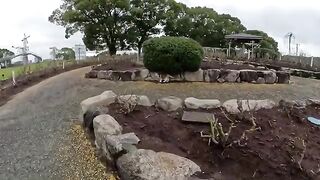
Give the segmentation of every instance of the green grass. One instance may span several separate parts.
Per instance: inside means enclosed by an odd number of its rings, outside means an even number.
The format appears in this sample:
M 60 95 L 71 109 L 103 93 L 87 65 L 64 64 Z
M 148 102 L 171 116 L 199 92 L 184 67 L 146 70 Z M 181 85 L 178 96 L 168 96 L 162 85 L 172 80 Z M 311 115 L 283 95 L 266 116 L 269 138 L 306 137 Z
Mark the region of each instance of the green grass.
M 0 69 L 0 80 L 4 80 L 9 79 L 12 77 L 12 71 L 16 72 L 15 73 L 15 77 L 28 73 L 31 73 L 46 69 L 47 68 L 58 66 L 62 66 L 63 61 L 44 61 L 40 63 L 31 64 L 24 66 L 11 67 L 9 68 Z M 75 62 L 73 61 L 65 61 L 65 66 L 68 65 L 72 64 Z

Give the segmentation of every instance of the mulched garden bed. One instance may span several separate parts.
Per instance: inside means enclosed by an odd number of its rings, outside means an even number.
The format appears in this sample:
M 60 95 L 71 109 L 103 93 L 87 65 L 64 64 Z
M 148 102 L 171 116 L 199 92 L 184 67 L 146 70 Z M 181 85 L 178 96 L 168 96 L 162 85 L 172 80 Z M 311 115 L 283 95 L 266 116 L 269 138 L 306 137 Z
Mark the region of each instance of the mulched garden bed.
M 189 123 L 181 121 L 182 111 L 170 113 L 159 110 L 154 107 L 142 107 L 138 106 L 134 111 L 127 115 L 120 112 L 121 107 L 117 104 L 112 104 L 109 108 L 109 112 L 120 124 L 124 129 L 124 133 L 134 132 L 141 140 L 137 148 L 151 149 L 158 152 L 162 151 L 176 154 L 190 159 L 199 165 L 204 173 L 197 174 L 197 177 L 204 178 L 211 178 L 231 180 L 234 179 L 289 179 L 293 180 L 310 179 L 320 179 L 320 143 L 319 132 L 320 128 L 310 123 L 306 119 L 309 115 L 320 119 L 320 106 L 309 106 L 303 110 L 299 110 L 287 111 L 279 107 L 269 110 L 262 110 L 252 113 L 246 113 L 238 115 L 224 115 L 221 109 L 210 110 L 224 127 L 225 133 L 230 125 L 227 117 L 232 120 L 236 120 L 235 126 L 230 135 L 228 142 L 232 142 L 239 140 L 244 131 L 252 127 L 251 117 L 255 117 L 256 126 L 262 129 L 247 134 L 248 140 L 241 140 L 241 144 L 233 143 L 228 147 L 223 148 L 212 143 L 208 147 L 208 139 L 200 137 L 200 132 L 209 133 L 210 124 L 193 123 Z M 300 167 L 298 162 L 302 159 Z

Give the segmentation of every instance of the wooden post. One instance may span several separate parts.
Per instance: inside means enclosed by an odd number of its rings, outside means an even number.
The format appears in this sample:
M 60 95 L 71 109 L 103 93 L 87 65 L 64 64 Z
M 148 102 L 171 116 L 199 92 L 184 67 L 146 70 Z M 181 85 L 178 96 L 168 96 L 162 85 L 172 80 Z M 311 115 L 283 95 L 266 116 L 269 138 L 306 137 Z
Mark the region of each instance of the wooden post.
M 231 41 L 229 41 L 229 46 L 227 54 L 227 57 L 230 57 L 231 53 Z
M 311 58 L 311 61 L 310 66 L 313 67 L 314 59 L 313 55 Z
M 252 48 L 251 53 L 251 57 L 253 60 L 254 56 L 254 41 L 251 41 Z
M 63 61 L 63 67 L 61 68 L 65 69 L 65 61 Z
M 12 71 L 12 77 L 13 85 L 16 86 L 15 73 L 16 72 Z

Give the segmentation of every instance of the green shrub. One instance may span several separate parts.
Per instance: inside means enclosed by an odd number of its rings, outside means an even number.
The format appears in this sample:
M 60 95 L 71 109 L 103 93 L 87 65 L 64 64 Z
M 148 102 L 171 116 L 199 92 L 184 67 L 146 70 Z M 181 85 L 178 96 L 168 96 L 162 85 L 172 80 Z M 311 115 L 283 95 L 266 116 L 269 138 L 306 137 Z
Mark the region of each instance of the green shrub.
M 146 68 L 153 72 L 165 73 L 174 75 L 175 74 L 179 74 L 188 71 L 193 72 L 198 70 L 202 61 L 204 52 L 200 44 L 193 40 L 188 38 L 180 37 L 161 37 L 159 38 L 153 38 L 148 40 L 143 44 L 144 60 L 144 64 Z

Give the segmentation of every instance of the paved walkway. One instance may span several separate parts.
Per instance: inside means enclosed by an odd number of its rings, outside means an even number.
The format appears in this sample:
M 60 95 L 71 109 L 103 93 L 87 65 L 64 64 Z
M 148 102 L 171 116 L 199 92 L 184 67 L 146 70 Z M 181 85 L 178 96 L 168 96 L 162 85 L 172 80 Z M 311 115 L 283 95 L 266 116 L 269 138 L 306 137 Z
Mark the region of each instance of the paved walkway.
M 217 84 L 195 83 L 159 84 L 147 82 L 114 82 L 102 80 L 90 79 L 84 79 L 84 73 L 89 71 L 89 67 L 67 72 L 46 80 L 32 87 L 17 95 L 9 102 L 0 108 L 0 179 L 61 179 L 61 163 L 57 158 L 58 149 L 66 144 L 61 144 L 61 140 L 68 136 L 68 132 L 71 128 L 72 120 L 78 117 L 79 109 L 79 104 L 82 100 L 91 96 L 99 94 L 106 90 L 113 90 L 118 94 L 144 94 L 148 96 L 153 100 L 159 97 L 171 95 L 177 96 L 183 98 L 191 96 L 202 98 L 216 98 L 222 101 L 233 98 L 243 98 L 258 99 L 269 98 L 277 101 L 283 98 L 292 99 L 304 99 L 310 97 L 316 97 L 320 98 L 320 81 L 293 77 L 293 83 L 289 85 L 265 85 L 243 84 Z M 62 155 L 67 159 L 78 158 L 74 155 L 77 151 L 68 151 L 66 155 Z M 62 167 L 67 171 L 69 170 L 81 176 L 80 169 L 68 167 Z M 81 178 L 88 179 L 86 176 Z

